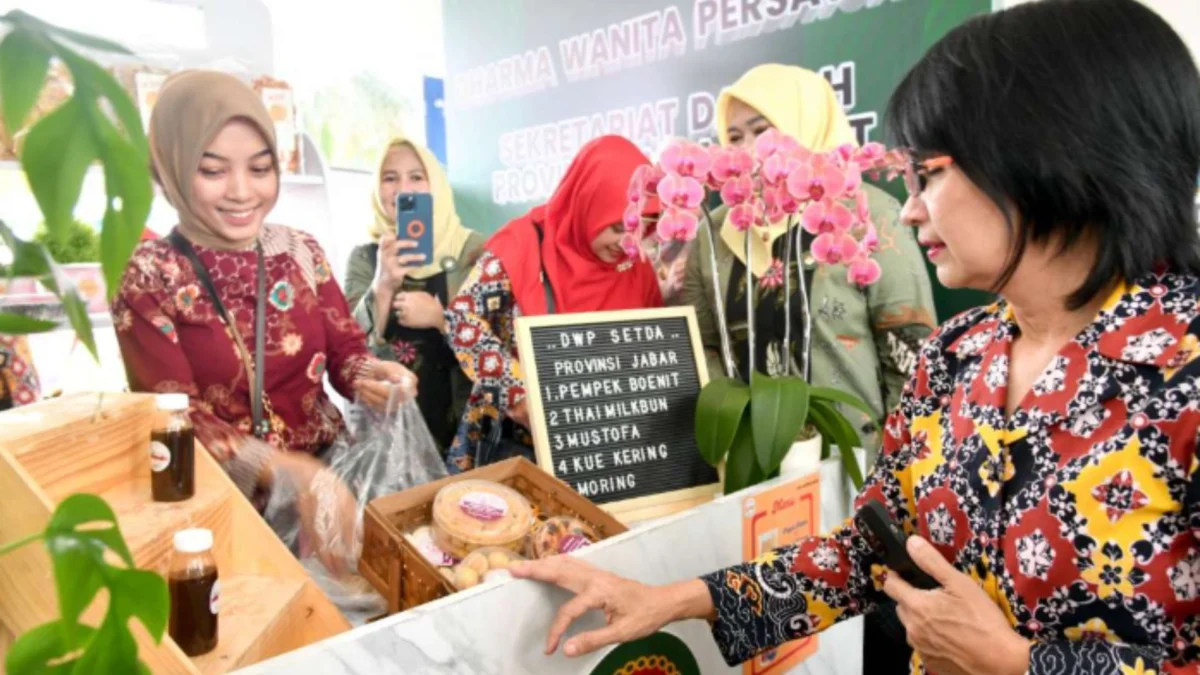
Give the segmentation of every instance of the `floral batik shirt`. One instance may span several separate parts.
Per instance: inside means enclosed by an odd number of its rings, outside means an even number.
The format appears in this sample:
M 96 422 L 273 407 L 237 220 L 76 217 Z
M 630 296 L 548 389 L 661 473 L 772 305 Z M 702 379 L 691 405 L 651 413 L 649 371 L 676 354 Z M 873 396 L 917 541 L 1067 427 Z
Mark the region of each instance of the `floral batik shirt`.
M 0 411 L 18 406 L 27 405 L 38 400 L 40 396 L 40 384 L 26 338 L 19 336 L 0 335 Z
M 448 469 L 453 473 L 474 469 L 474 457 L 484 430 L 484 422 L 499 423 L 506 418 L 509 410 L 525 398 L 525 391 L 516 343 L 515 322 L 520 315 L 512 290 L 511 282 L 498 257 L 485 250 L 445 313 L 448 339 L 463 371 L 474 384 L 460 426 L 447 455 Z M 532 447 L 532 438 L 524 428 L 513 423 L 512 428 L 518 442 Z
M 1119 288 L 1088 327 L 1058 353 L 1009 417 L 1005 412 L 1010 347 L 1019 330 L 1006 304 L 972 310 L 948 322 L 922 349 L 916 371 L 886 425 L 882 455 L 859 500 L 882 501 L 908 533 L 925 537 L 956 567 L 976 580 L 1007 616 L 1015 631 L 1032 642 L 1030 673 L 1195 673 L 1200 662 L 1200 468 L 1195 454 L 1200 419 L 1200 278 L 1162 273 Z M 880 598 L 879 565 L 850 520 L 832 532 L 705 577 L 718 613 L 713 633 L 728 662 L 737 663 L 772 645 L 822 630 L 843 619 L 872 610 Z M 925 672 L 916 653 L 911 672 Z
M 252 429 L 251 395 L 246 366 L 238 348 L 188 259 L 163 238 L 140 244 L 131 259 L 112 313 L 131 389 L 139 392 L 186 392 L 191 398 L 190 414 L 198 438 L 232 473 L 236 468 L 237 452 Z M 262 235 L 267 289 L 264 384 L 270 428 L 266 441 L 276 449 L 315 453 L 332 442 L 343 427 L 341 415 L 324 391 L 325 374 L 339 393 L 353 400 L 353 381 L 362 375 L 370 358 L 363 332 L 352 316 L 321 248 L 311 236 L 285 227 L 267 224 Z M 194 247 L 248 349 L 254 350 L 257 283 L 257 254 L 255 250 L 218 250 Z

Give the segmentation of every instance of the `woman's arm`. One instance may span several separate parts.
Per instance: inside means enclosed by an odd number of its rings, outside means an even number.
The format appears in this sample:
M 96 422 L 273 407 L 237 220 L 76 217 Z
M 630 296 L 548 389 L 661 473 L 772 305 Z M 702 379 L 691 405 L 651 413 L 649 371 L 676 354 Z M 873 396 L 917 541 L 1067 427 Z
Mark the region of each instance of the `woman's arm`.
M 445 312 L 447 340 L 464 372 L 474 383 L 469 403 L 494 409 L 497 419 L 503 419 L 524 399 L 525 391 L 520 364 L 513 355 L 512 338 L 517 309 L 510 280 L 499 259 L 485 251 Z
M 376 317 L 383 317 L 378 328 L 381 335 L 386 325 L 387 314 L 386 307 L 390 304 L 391 298 L 383 299 L 384 313 L 379 312 L 380 299 L 374 288 L 376 273 L 376 253 L 377 245 L 365 245 L 355 248 L 348 261 L 344 287 L 345 297 L 355 319 L 366 335 L 373 335 L 376 330 Z

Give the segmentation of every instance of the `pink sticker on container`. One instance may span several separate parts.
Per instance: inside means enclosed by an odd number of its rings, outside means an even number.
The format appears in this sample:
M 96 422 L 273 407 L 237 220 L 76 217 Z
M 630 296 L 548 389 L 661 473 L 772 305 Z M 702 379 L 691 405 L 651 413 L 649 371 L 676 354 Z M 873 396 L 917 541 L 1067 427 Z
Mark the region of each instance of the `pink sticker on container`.
M 432 540 L 426 539 L 422 539 L 419 544 L 419 549 L 423 556 L 432 564 L 439 567 L 448 567 L 457 564 L 458 560 L 449 554 L 441 550 Z
M 488 522 L 498 520 L 508 514 L 508 505 L 506 501 L 497 495 L 484 492 L 471 492 L 463 496 L 459 502 L 460 509 L 469 516 L 477 520 Z
M 559 554 L 567 554 L 590 545 L 591 543 L 586 537 L 572 534 L 565 537 L 561 540 L 558 549 Z

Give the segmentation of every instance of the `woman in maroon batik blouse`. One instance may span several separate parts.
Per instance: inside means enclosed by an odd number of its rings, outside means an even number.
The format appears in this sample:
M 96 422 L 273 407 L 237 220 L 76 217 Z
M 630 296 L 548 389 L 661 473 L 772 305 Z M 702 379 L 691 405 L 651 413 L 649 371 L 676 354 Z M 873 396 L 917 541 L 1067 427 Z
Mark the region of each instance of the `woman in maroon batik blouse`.
M 263 224 L 279 193 L 279 176 L 273 124 L 260 99 L 249 87 L 230 75 L 208 71 L 188 71 L 169 80 L 156 105 L 150 124 L 150 145 L 156 177 L 179 216 L 177 231 L 194 250 L 235 326 L 227 327 L 196 269 L 170 237 L 142 242 L 132 257 L 113 308 L 114 322 L 132 390 L 188 393 L 197 437 L 248 496 L 282 473 L 299 487 L 301 521 L 311 525 L 316 499 L 311 488 L 323 469 L 318 457 L 344 428 L 341 416 L 322 388 L 325 375 L 343 396 L 378 406 L 387 400 L 391 384 L 416 380 L 402 365 L 373 360 L 320 246 L 311 236 L 286 227 Z M 251 434 L 259 250 L 264 260 L 265 278 L 262 442 Z M 335 483 L 342 528 L 353 528 L 352 502 L 344 486 Z

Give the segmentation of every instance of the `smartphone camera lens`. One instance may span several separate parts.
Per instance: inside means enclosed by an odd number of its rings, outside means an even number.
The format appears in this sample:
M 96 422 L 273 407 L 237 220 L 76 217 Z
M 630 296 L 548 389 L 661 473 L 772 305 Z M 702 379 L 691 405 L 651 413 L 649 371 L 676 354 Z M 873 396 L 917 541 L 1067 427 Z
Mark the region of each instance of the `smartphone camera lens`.
M 415 199 L 411 196 L 400 196 L 397 201 L 399 210 L 404 211 L 412 211 L 415 207 Z

